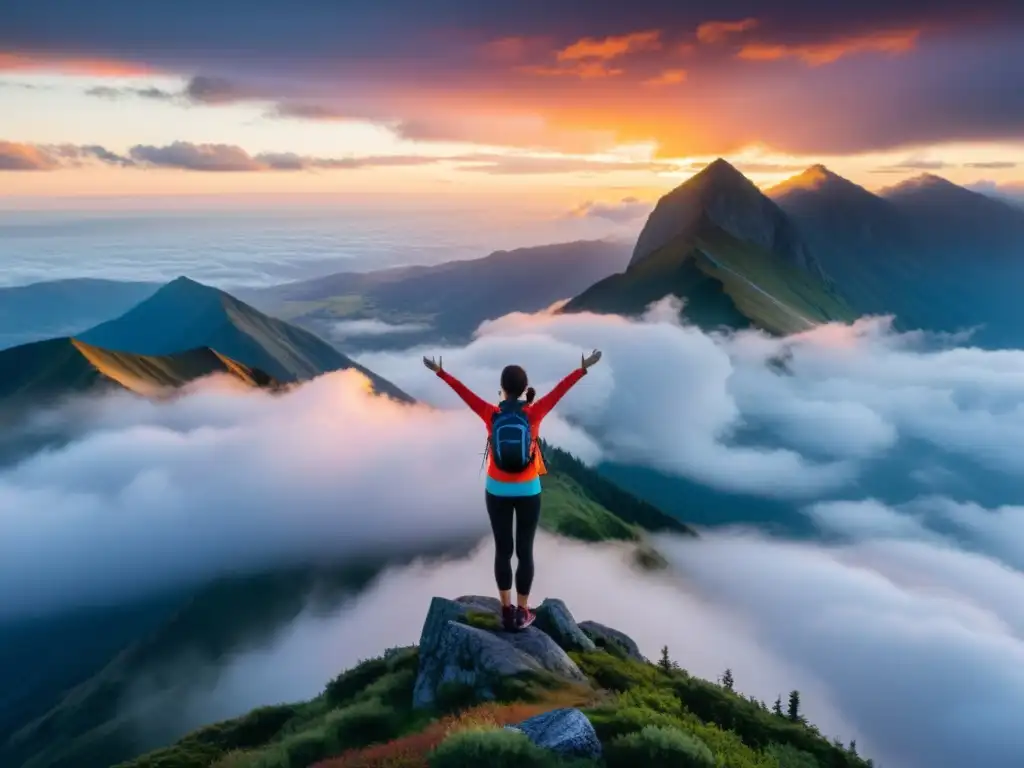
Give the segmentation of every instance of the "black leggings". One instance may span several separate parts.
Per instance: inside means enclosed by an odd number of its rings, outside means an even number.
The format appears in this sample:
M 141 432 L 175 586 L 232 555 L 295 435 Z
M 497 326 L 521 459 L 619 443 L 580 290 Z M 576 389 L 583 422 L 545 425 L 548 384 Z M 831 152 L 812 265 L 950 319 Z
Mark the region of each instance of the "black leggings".
M 494 571 L 498 589 L 502 591 L 510 591 L 513 585 L 512 554 L 516 553 L 518 561 L 515 573 L 516 592 L 521 595 L 529 595 L 534 577 L 533 545 L 541 508 L 541 494 L 515 497 L 496 496 L 486 492 L 485 497 L 495 543 Z M 515 536 L 513 540 L 513 514 L 515 518 Z

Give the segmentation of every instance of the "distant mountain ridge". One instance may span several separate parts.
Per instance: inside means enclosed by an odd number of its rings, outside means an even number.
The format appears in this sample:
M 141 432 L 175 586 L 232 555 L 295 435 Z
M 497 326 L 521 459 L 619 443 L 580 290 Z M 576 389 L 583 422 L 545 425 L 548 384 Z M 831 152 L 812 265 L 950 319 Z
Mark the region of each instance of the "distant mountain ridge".
M 121 316 L 92 328 L 79 336 L 82 340 L 105 348 L 147 355 L 163 355 L 198 347 L 209 347 L 248 366 L 262 370 L 282 382 L 305 380 L 330 371 L 348 369 L 357 370 L 369 378 L 376 391 L 409 403 L 413 399 L 394 385 L 355 362 L 310 332 L 266 315 L 223 291 L 196 282 L 186 277 L 179 277 Z
M 122 281 L 88 278 L 76 278 L 50 281 L 11 287 L 0 287 L 0 349 L 56 337 L 73 336 L 96 324 L 126 311 L 155 292 L 160 287 L 159 283 Z
M 601 280 L 568 302 L 560 311 L 566 313 L 586 311 L 637 316 L 651 303 L 670 295 L 685 300 L 683 314 L 692 322 L 705 329 L 757 327 L 778 334 L 802 331 L 819 323 L 834 320 L 851 320 L 857 315 L 835 289 L 804 242 L 797 228 L 782 210 L 725 160 L 716 161 L 661 199 L 645 225 L 626 271 Z
M 1024 276 L 1024 210 L 926 173 L 874 194 L 819 165 L 808 170 L 768 190 L 768 194 L 796 222 L 815 255 L 859 313 L 896 315 L 897 328 L 954 331 L 974 328 L 977 342 L 991 346 L 1020 345 L 1024 339 L 1024 316 L 1015 292 Z
M 575 241 L 495 252 L 483 258 L 447 262 L 436 265 L 400 267 L 364 273 L 342 273 L 264 289 L 241 291 L 237 294 L 265 312 L 308 327 L 350 349 L 405 347 L 426 343 L 465 343 L 482 322 L 513 312 L 535 312 L 573 296 L 604 277 L 625 267 L 629 258 L 629 244 L 615 241 Z M 369 337 L 345 331 L 346 321 L 374 321 L 382 332 Z

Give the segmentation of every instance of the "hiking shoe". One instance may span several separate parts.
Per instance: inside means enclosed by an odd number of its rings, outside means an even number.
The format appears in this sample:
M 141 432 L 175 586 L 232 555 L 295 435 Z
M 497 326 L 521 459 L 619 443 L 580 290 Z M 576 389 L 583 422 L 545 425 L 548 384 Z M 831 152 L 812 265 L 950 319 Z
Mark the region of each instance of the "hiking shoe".
M 505 631 L 515 631 L 517 628 L 517 612 L 515 606 L 502 606 L 502 624 Z
M 535 612 L 528 608 L 518 607 L 516 611 L 516 625 L 517 629 L 522 630 L 527 628 L 533 624 L 536 618 Z

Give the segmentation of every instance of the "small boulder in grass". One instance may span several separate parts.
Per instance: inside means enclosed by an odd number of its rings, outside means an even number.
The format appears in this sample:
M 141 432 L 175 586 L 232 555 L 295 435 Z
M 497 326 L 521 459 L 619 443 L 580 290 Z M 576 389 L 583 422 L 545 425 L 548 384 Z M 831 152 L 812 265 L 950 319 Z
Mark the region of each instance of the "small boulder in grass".
M 594 728 L 584 713 L 574 708 L 561 708 L 538 715 L 514 726 L 506 726 L 508 730 L 518 731 L 526 735 L 532 743 L 563 757 L 585 758 L 598 759 L 602 753 L 602 747 Z

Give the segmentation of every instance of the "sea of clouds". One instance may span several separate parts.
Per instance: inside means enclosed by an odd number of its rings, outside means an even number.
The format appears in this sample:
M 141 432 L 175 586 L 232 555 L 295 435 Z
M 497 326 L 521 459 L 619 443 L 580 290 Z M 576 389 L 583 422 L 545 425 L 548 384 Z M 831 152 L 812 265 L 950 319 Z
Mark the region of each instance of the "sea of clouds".
M 793 541 L 750 530 L 706 530 L 698 540 L 659 539 L 671 569 L 658 575 L 635 573 L 620 549 L 540 539 L 536 598 L 561 596 L 577 615 L 622 628 L 652 657 L 666 643 L 683 666 L 710 678 L 731 666 L 740 690 L 767 700 L 800 688 L 808 715 L 826 734 L 857 739 L 861 751 L 897 768 L 1012 764 L 1024 747 L 1014 716 L 1024 708 L 1023 503 L 1015 491 L 1024 459 L 1024 351 L 982 351 L 956 339 L 894 333 L 884 318 L 821 328 L 782 340 L 748 333 L 713 335 L 679 323 L 675 305 L 663 302 L 638 321 L 588 315 L 513 315 L 485 324 L 467 347 L 363 355 L 359 360 L 426 403 L 410 406 L 372 397 L 358 374 L 332 373 L 278 397 L 207 382 L 185 397 L 160 405 L 114 396 L 38 416 L 38 424 L 64 423 L 71 440 L 0 471 L 0 617 L 9 618 L 205 581 L 215 577 L 366 554 L 413 553 L 449 542 L 479 539 L 483 545 L 467 560 L 393 568 L 329 618 L 308 616 L 221 670 L 218 686 L 188 693 L 190 720 L 198 722 L 274 701 L 311 695 L 339 669 L 390 645 L 415 642 L 430 596 L 490 592 L 492 584 L 480 469 L 484 427 L 420 361 L 423 352 L 443 356 L 444 366 L 485 397 L 496 399 L 500 367 L 520 362 L 541 395 L 596 346 L 605 355 L 544 424 L 543 436 L 592 463 L 607 460 L 640 463 L 708 486 L 791 502 L 821 533 L 819 540 Z M 868 494 L 872 474 L 890 460 L 907 473 L 900 498 Z M 979 501 L 964 478 L 980 472 L 1000 480 L 998 503 Z

